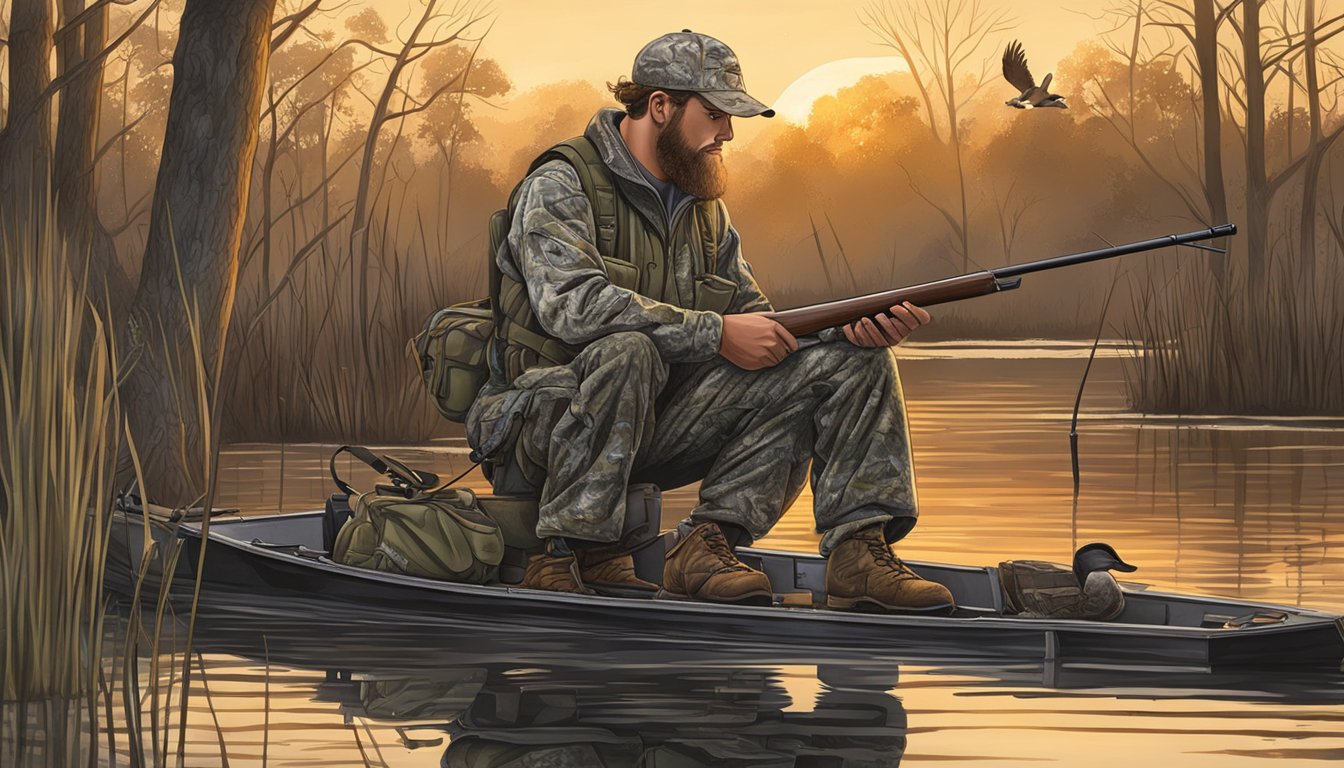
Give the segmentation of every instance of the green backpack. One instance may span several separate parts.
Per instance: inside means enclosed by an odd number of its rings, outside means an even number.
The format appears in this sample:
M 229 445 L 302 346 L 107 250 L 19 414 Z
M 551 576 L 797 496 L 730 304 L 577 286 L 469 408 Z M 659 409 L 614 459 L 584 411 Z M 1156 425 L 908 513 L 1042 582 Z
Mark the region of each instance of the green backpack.
M 442 308 L 430 315 L 423 331 L 412 340 L 422 377 L 439 412 L 450 421 L 463 423 L 479 391 L 489 378 L 487 354 L 495 326 L 489 298 Z
M 353 516 L 338 529 L 330 558 L 340 564 L 445 581 L 480 584 L 495 581 L 504 553 L 504 538 L 498 524 L 481 510 L 471 489 L 444 487 L 432 473 L 415 470 L 389 457 L 379 457 L 358 446 L 342 446 L 332 455 L 329 467 L 336 485 L 351 496 Z M 380 484 L 373 491 L 357 494 L 335 471 L 335 458 L 346 451 L 393 480 L 390 485 Z
M 497 325 L 491 297 L 448 306 L 436 311 L 428 317 L 422 331 L 411 342 L 421 375 L 438 410 L 447 420 L 462 423 L 480 390 L 491 378 L 488 356 Z M 530 173 L 551 157 L 564 156 L 579 172 L 581 182 L 595 212 L 613 211 L 615 193 L 611 186 L 595 183 L 592 165 L 600 162 L 595 155 L 587 156 L 577 151 L 567 142 L 552 148 L 537 158 L 529 169 Z M 489 258 L 492 293 L 497 293 L 498 271 L 494 260 L 507 238 L 521 180 L 509 196 L 507 207 L 493 213 L 489 221 Z M 602 253 L 610 253 L 615 232 L 608 226 L 599 230 L 599 247 Z M 555 342 L 539 338 L 531 341 L 540 348 L 549 349 Z M 525 334 L 527 329 L 517 329 L 515 334 Z

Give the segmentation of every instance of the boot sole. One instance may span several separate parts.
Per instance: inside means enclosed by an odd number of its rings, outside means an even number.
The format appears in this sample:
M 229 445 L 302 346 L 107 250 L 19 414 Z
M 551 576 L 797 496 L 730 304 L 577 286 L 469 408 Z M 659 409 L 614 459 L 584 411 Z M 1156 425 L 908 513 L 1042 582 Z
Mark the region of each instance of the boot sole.
M 887 604 L 869 597 L 846 598 L 833 596 L 828 596 L 826 602 L 827 607 L 834 610 L 877 613 L 889 613 L 923 615 L 943 615 L 951 613 L 955 608 L 955 603 L 945 603 L 929 606 L 915 607 Z
M 658 591 L 656 586 L 647 588 L 598 584 L 590 582 L 585 582 L 586 586 L 602 596 L 630 598 L 653 599 Z
M 711 600 L 696 598 L 687 595 L 671 592 L 665 589 L 660 589 L 656 594 L 654 599 L 693 602 L 704 602 L 716 604 L 754 606 L 762 606 L 767 607 L 773 604 L 773 593 L 752 592 L 732 600 Z

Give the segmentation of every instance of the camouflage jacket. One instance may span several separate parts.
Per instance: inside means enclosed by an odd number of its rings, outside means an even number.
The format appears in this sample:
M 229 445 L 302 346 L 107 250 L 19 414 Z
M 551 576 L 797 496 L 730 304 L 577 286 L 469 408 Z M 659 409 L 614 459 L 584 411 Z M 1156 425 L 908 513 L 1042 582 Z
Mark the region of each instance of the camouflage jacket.
M 668 363 L 706 361 L 718 354 L 722 331 L 721 315 L 654 300 L 611 283 L 596 248 L 591 207 L 574 168 L 560 159 L 543 164 L 522 182 L 508 237 L 508 248 L 495 255 L 502 273 L 525 283 L 533 310 L 546 332 L 566 343 L 581 345 L 609 334 L 627 331 L 646 333 Z M 644 179 L 617 126 L 624 113 L 616 109 L 602 109 L 592 118 L 584 134 L 596 145 L 618 184 L 618 191 L 665 235 L 673 227 L 659 194 Z M 558 384 L 547 380 L 568 375 L 564 368 L 529 370 L 508 389 L 485 387 L 467 417 L 468 438 L 482 456 L 490 456 L 506 438 L 514 415 L 524 413 L 530 388 Z M 755 281 L 741 251 L 740 237 L 730 223 L 718 248 L 719 259 L 716 274 L 736 284 L 738 290 L 727 313 L 768 311 L 773 308 Z M 695 260 L 670 253 L 667 265 L 681 302 L 689 306 L 693 300 Z M 688 209 L 690 200 L 678 207 L 678 215 Z

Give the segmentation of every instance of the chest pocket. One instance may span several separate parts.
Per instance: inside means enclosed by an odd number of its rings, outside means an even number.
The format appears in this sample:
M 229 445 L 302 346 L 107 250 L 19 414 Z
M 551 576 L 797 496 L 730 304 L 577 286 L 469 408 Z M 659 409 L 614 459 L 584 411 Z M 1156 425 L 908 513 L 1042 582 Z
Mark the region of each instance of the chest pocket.
M 602 260 L 610 282 L 621 288 L 640 293 L 640 272 L 638 267 L 633 263 L 615 257 L 603 256 Z
M 716 200 L 698 203 L 694 210 L 696 232 L 698 236 L 702 261 L 700 265 L 701 269 L 695 276 L 694 293 L 694 310 L 709 311 L 722 315 L 730 309 L 738 291 L 737 284 L 715 273 L 719 259 L 719 246 L 727 237 L 727 218 L 721 203 Z

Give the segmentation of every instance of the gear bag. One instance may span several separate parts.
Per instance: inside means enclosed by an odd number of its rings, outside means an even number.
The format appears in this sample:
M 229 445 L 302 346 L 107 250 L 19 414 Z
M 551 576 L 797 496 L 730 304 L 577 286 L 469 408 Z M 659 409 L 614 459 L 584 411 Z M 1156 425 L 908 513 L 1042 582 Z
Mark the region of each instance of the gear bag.
M 341 564 L 444 581 L 481 584 L 494 581 L 504 554 L 504 539 L 499 525 L 482 511 L 473 492 L 465 488 L 447 488 L 431 473 L 415 470 L 389 457 L 376 455 L 358 446 L 341 446 L 332 456 L 328 467 L 337 486 L 351 496 L 353 516 L 340 527 L 332 547 L 331 560 Z M 378 484 L 373 491 L 359 494 L 336 474 L 335 457 L 346 451 L 391 479 L 391 484 Z
M 412 341 L 422 377 L 439 412 L 450 421 L 462 423 L 478 392 L 489 379 L 489 370 L 486 355 L 496 326 L 488 298 L 440 309 L 429 316 L 424 328 Z

